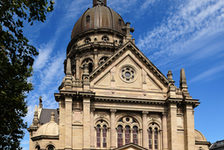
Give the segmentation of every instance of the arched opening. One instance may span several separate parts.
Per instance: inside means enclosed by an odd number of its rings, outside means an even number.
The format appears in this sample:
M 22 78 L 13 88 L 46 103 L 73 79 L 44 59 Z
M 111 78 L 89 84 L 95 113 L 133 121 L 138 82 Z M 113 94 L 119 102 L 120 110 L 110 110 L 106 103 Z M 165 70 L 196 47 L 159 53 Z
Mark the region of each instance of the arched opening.
M 157 150 L 158 150 L 158 128 L 155 128 L 154 135 L 154 149 Z
M 104 56 L 100 58 L 98 65 L 102 65 L 108 58 L 107 56 Z
M 100 145 L 101 141 L 100 135 L 101 136 L 100 132 L 101 134 L 100 125 L 97 125 L 96 130 L 96 134 L 97 140 L 96 138 L 97 142 L 96 145 L 97 143 L 97 147 L 100 147 L 101 143 Z
M 125 128 L 125 144 L 129 144 L 130 142 L 130 126 L 127 125 Z
M 35 150 L 40 150 L 40 146 L 38 144 L 35 148 Z
M 109 37 L 106 35 L 105 34 L 102 38 L 102 39 L 104 42 L 108 42 L 109 41 Z
M 107 146 L 107 126 L 105 124 L 103 127 L 103 147 L 106 148 Z
M 87 58 L 85 59 L 84 59 L 82 63 L 82 66 L 83 68 L 86 64 L 88 66 L 88 70 L 90 74 L 93 70 L 93 63 L 92 59 L 88 58 Z
M 133 128 L 133 142 L 134 144 L 138 144 L 138 128 L 139 127 L 135 126 Z
M 152 129 L 151 126 L 148 130 L 148 134 L 149 146 L 149 150 L 152 150 Z
M 117 139 L 118 147 L 121 147 L 123 144 L 123 128 L 120 124 L 117 129 Z

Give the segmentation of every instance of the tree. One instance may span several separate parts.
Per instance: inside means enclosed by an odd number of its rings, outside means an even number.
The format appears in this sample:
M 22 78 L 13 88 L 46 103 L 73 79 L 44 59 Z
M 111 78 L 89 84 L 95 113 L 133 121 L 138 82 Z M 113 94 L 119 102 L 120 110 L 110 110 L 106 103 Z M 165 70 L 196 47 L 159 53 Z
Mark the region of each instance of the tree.
M 27 105 L 25 99 L 27 94 L 32 88 L 32 84 L 28 82 L 28 78 L 32 76 L 32 66 L 34 61 L 34 57 L 38 55 L 38 53 L 35 47 L 29 44 L 28 40 L 23 34 L 23 28 L 24 22 L 28 22 L 28 24 L 32 25 L 37 21 L 45 22 L 47 13 L 52 11 L 54 2 L 50 0 L 0 0 L 0 66 L 0 149 L 21 149 L 20 145 L 20 141 L 24 134 L 24 130 L 27 126 L 23 119 L 27 112 Z

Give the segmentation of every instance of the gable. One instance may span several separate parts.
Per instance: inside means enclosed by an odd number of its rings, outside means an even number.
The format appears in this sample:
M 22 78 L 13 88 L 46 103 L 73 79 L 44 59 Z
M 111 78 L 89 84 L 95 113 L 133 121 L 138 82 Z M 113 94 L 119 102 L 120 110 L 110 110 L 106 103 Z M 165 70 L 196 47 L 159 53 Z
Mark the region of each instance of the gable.
M 113 149 L 115 150 L 146 150 L 146 148 L 144 148 L 138 145 L 131 143 L 129 144 L 128 144 L 118 148 Z
M 90 76 L 90 86 L 92 90 L 96 89 L 99 91 L 101 90 L 104 94 L 108 94 L 108 90 L 112 90 L 117 92 L 115 93 L 119 95 L 138 97 L 149 95 L 152 93 L 166 93 L 167 89 L 166 78 L 163 80 L 164 76 L 159 72 L 157 68 L 156 69 L 149 69 L 150 67 L 146 63 L 146 61 L 137 55 L 138 50 L 134 49 L 130 46 L 125 48 L 125 51 L 122 52 L 120 51 L 110 58 L 114 61 L 107 61 L 100 67 L 93 72 Z M 158 94 L 157 95 L 153 94 L 153 98 L 156 98 L 160 99 L 165 97 Z M 141 95 L 136 96 L 136 92 Z M 151 68 L 156 66 L 151 65 Z

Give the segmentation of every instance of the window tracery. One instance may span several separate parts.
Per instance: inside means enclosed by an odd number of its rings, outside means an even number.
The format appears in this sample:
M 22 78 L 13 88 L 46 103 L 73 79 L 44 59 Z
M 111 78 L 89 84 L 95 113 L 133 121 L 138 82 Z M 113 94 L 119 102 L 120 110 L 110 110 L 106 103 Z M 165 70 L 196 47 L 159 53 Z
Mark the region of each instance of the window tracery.
M 131 143 L 138 144 L 138 139 L 139 133 L 138 135 L 139 131 L 138 132 L 139 128 L 139 124 L 138 124 L 136 119 L 132 117 L 126 116 L 127 117 L 120 118 L 118 122 L 117 131 L 117 143 L 118 147 L 121 147 L 122 145 Z M 124 137 L 124 141 L 123 139 Z
M 159 137 L 160 139 L 159 127 L 156 123 L 152 123 L 152 125 L 151 123 L 148 129 L 148 138 L 149 150 L 158 150 L 159 148 Z
M 107 142 L 108 132 L 108 124 L 103 120 L 99 120 L 96 124 L 96 144 L 97 148 L 105 148 L 107 147 L 107 143 L 109 142 Z

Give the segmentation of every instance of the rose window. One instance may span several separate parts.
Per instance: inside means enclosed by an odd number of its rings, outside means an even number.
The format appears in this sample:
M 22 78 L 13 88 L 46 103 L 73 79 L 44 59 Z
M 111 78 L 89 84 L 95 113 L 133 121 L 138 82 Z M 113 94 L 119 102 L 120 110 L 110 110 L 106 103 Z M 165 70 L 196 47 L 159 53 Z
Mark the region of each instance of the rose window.
M 126 66 L 122 68 L 121 72 L 121 76 L 122 80 L 127 81 L 125 82 L 130 82 L 134 81 L 136 75 L 134 74 L 136 74 L 134 69 L 133 68 L 129 66 Z

